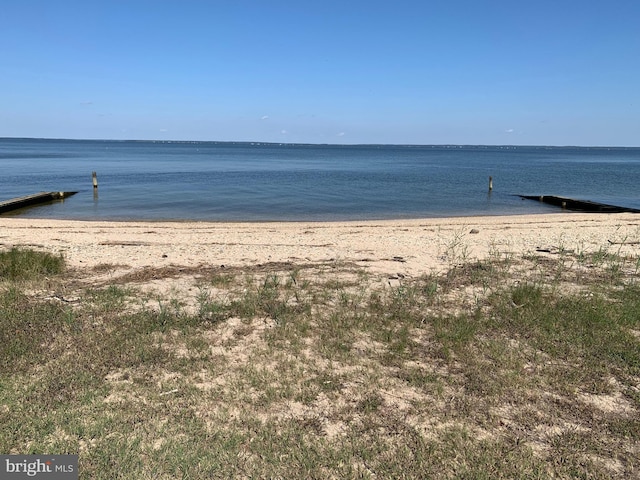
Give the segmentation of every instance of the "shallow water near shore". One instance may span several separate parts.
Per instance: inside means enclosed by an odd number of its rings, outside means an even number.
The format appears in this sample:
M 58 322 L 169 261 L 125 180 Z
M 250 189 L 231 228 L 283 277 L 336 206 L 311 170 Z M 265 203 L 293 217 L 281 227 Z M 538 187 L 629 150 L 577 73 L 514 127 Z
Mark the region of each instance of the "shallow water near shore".
M 87 141 L 25 139 L 0 139 L 0 163 L 4 173 L 0 178 L 0 200 L 43 191 L 79 191 L 76 195 L 60 202 L 17 211 L 10 214 L 30 218 L 128 220 L 291 221 L 355 220 L 542 213 L 561 212 L 558 208 L 522 199 L 518 195 L 558 195 L 640 209 L 640 148 L 604 148 L 485 146 L 407 146 L 379 145 L 353 146 L 199 142 Z M 91 171 L 97 171 L 99 188 L 94 192 L 91 180 Z M 489 176 L 493 177 L 493 191 L 488 191 Z

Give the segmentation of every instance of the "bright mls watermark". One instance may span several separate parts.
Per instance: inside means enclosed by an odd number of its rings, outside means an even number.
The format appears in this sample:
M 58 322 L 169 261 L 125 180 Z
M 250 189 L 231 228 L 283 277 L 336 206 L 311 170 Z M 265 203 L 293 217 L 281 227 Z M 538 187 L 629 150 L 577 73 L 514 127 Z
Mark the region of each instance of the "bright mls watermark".
M 78 480 L 78 455 L 0 455 L 0 479 L 4 480 L 25 479 L 68 480 Z

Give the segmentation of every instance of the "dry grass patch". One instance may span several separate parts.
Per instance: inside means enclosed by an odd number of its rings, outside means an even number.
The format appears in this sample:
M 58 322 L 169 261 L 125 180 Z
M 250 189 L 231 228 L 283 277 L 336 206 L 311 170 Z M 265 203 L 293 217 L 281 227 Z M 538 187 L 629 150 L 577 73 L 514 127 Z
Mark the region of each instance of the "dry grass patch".
M 114 277 L 114 281 L 84 287 L 72 273 L 56 279 L 60 289 L 81 299 L 73 304 L 43 298 L 49 284 L 36 277 L 25 294 L 23 283 L 7 280 L 0 291 L 1 348 L 0 389 L 0 450 L 13 453 L 79 453 L 83 478 L 210 478 L 214 477 L 353 478 L 630 478 L 637 474 L 640 436 L 640 292 L 632 258 L 610 256 L 587 261 L 588 254 L 535 252 L 522 258 L 495 253 L 484 261 L 467 260 L 461 243 L 449 244 L 447 254 L 457 262 L 448 273 L 394 279 L 397 283 L 350 264 L 267 264 L 254 267 L 216 267 L 147 269 Z M 150 293 L 144 286 L 175 280 L 186 281 L 192 289 Z M 103 276 L 106 266 L 93 273 Z

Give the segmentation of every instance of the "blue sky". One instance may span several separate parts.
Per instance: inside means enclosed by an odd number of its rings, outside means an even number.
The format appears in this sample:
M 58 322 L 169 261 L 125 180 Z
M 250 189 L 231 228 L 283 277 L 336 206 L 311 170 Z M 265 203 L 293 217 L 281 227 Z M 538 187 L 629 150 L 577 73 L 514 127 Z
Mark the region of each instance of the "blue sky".
M 636 0 L 441 1 L 279 0 L 141 1 L 137 0 L 69 1 L 3 0 L 0 20 L 0 137 L 199 140 L 333 143 L 583 145 L 640 146 L 640 2 Z

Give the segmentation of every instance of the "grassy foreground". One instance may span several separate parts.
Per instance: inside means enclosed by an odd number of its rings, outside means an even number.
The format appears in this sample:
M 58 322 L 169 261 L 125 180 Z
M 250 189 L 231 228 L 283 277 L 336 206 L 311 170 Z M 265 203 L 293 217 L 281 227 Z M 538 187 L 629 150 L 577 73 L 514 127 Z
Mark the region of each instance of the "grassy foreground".
M 427 274 L 420 278 L 380 278 L 348 263 L 270 264 L 253 267 L 148 270 L 97 281 L 98 275 L 117 266 L 101 265 L 90 273 L 65 269 L 63 258 L 19 248 L 0 253 L 0 453 L 79 453 L 81 478 L 466 478 L 470 479 L 635 478 L 640 474 L 640 261 L 602 249 L 598 252 L 533 252 L 519 258 L 494 252 L 488 260 L 454 263 L 445 275 Z M 148 280 L 186 276 L 194 282 L 193 295 L 157 294 L 147 288 Z

